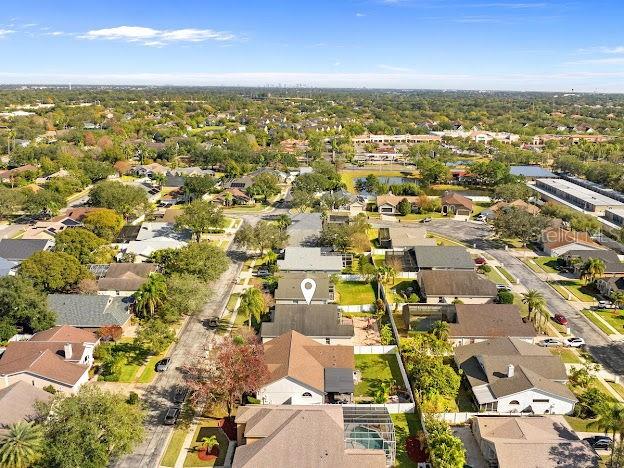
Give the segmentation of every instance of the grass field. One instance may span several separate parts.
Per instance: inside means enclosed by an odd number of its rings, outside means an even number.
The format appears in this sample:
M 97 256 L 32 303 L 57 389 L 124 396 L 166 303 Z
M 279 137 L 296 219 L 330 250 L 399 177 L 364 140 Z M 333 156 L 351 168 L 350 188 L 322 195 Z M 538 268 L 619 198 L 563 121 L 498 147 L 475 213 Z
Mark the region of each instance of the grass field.
M 501 274 L 512 284 L 516 284 L 517 282 L 516 278 L 515 278 L 510 274 L 508 270 L 501 266 L 499 266 L 497 267 Z
M 588 318 L 592 323 L 605 333 L 609 335 L 613 334 L 613 330 L 609 328 L 603 323 L 595 317 L 592 311 L 586 310 L 581 312 L 584 316 Z
M 564 417 L 568 423 L 572 428 L 574 430 L 578 432 L 592 432 L 596 430 L 591 428 L 586 427 L 592 422 L 596 420 L 592 419 L 583 419 L 572 416 L 565 415 Z
M 492 266 L 489 272 L 485 273 L 485 276 L 491 281 L 497 284 L 501 284 L 505 285 L 507 283 L 506 282 L 503 276 L 493 267 Z
M 624 310 L 598 310 L 593 312 L 599 316 L 613 327 L 620 333 L 624 333 Z
M 568 291 L 578 300 L 585 302 L 595 302 L 595 297 L 591 294 L 594 290 L 591 287 L 583 283 L 579 280 L 567 280 L 563 281 L 557 281 L 550 283 L 564 288 L 564 290 Z M 565 293 L 564 297 L 568 295 Z
M 396 356 L 393 354 L 371 354 L 369 355 L 355 355 L 355 361 L 356 367 L 361 373 L 361 381 L 355 387 L 355 396 L 373 396 L 375 390 L 384 382 L 389 382 L 396 385 L 404 390 L 403 382 Z
M 339 281 L 336 285 L 336 291 L 339 297 L 338 304 L 343 305 L 358 305 L 371 304 L 375 301 L 376 295 L 376 283 L 358 282 L 349 282 Z
M 166 450 L 161 460 L 160 465 L 168 467 L 174 467 L 177 459 L 178 455 L 183 448 L 183 443 L 187 433 L 187 429 L 178 427 L 174 429 L 173 433 Z
M 548 348 L 552 354 L 560 356 L 564 363 L 575 364 L 579 364 L 582 362 L 579 356 L 576 352 L 569 348 L 565 348 Z
M 426 237 L 435 239 L 438 245 L 447 246 L 464 246 L 461 243 L 435 234 L 429 233 Z
M 406 452 L 406 439 L 411 436 L 416 437 L 422 430 L 422 426 L 418 413 L 401 413 L 397 414 L 390 414 L 394 425 L 396 442 L 396 464 L 395 466 L 403 468 L 408 467 L 415 467 L 418 465 L 411 461 Z
M 556 257 L 541 257 L 541 256 L 534 259 L 535 263 L 541 267 L 544 272 L 551 273 L 556 273 L 558 272 L 555 268 L 558 262 Z

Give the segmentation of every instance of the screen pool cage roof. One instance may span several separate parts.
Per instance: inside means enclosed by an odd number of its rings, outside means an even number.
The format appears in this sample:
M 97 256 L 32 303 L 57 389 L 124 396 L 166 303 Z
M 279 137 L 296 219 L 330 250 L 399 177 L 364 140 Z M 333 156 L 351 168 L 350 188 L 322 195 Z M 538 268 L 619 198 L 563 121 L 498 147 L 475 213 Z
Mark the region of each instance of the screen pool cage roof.
M 393 466 L 396 455 L 396 444 L 394 426 L 390 415 L 386 407 L 352 406 L 344 405 L 343 413 L 345 444 L 346 449 L 381 449 L 385 451 L 388 466 Z

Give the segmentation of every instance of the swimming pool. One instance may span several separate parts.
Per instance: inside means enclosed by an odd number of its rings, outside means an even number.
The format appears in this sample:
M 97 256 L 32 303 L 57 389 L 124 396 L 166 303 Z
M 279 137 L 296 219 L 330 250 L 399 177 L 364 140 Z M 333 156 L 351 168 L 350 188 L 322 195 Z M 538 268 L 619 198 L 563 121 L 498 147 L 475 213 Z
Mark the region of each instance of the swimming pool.
M 377 431 L 363 426 L 355 426 L 349 434 L 349 441 L 355 446 L 360 446 L 361 448 L 372 449 L 384 449 L 384 440 Z

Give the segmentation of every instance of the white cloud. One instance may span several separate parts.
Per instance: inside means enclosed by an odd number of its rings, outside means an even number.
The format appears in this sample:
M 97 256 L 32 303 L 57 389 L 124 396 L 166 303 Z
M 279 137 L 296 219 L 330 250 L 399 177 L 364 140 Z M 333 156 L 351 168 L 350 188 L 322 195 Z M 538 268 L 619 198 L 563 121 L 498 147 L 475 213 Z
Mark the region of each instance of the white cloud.
M 409 68 L 404 67 L 400 67 L 382 64 L 378 64 L 378 68 L 389 71 L 396 72 L 402 72 L 406 73 L 414 71 L 413 70 Z
M 54 31 L 50 32 L 44 33 L 44 35 L 53 36 L 55 37 L 62 36 L 66 35 L 66 33 L 62 31 Z
M 592 53 L 613 54 L 624 54 L 624 46 L 600 46 L 598 47 L 592 47 L 579 49 L 578 52 L 586 54 Z
M 355 15 L 357 17 L 364 17 L 367 15 L 365 14 L 360 12 L 356 12 Z
M 16 32 L 15 30 L 7 29 L 0 29 L 0 38 L 7 36 Z
M 80 39 L 97 40 L 119 40 L 129 42 L 137 42 L 149 46 L 162 46 L 176 42 L 203 42 L 208 40 L 223 41 L 228 41 L 236 38 L 232 33 L 217 31 L 210 29 L 201 29 L 189 28 L 173 30 L 161 30 L 148 27 L 134 26 L 120 26 L 118 27 L 92 30 L 78 36 Z

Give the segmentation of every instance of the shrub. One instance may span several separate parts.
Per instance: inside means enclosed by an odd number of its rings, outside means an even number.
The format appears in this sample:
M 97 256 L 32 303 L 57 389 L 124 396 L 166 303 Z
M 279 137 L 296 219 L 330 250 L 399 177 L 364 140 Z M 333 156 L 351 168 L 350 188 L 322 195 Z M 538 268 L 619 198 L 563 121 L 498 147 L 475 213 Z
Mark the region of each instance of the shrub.
M 488 273 L 492 271 L 492 267 L 486 264 L 485 264 L 478 266 L 478 270 L 483 273 Z
M 45 391 L 53 395 L 57 393 L 57 389 L 52 385 L 51 384 L 41 388 Z
M 497 295 L 499 305 L 500 304 L 513 304 L 514 300 L 514 294 L 508 291 L 499 291 Z
M 135 405 L 139 403 L 139 397 L 137 393 L 133 391 L 132 390 L 129 394 L 127 401 L 127 403 L 131 405 Z
M 393 333 L 392 335 L 392 330 L 389 324 L 384 324 L 380 331 L 380 336 L 381 344 L 384 345 L 388 345 L 393 344 L 394 340 Z

